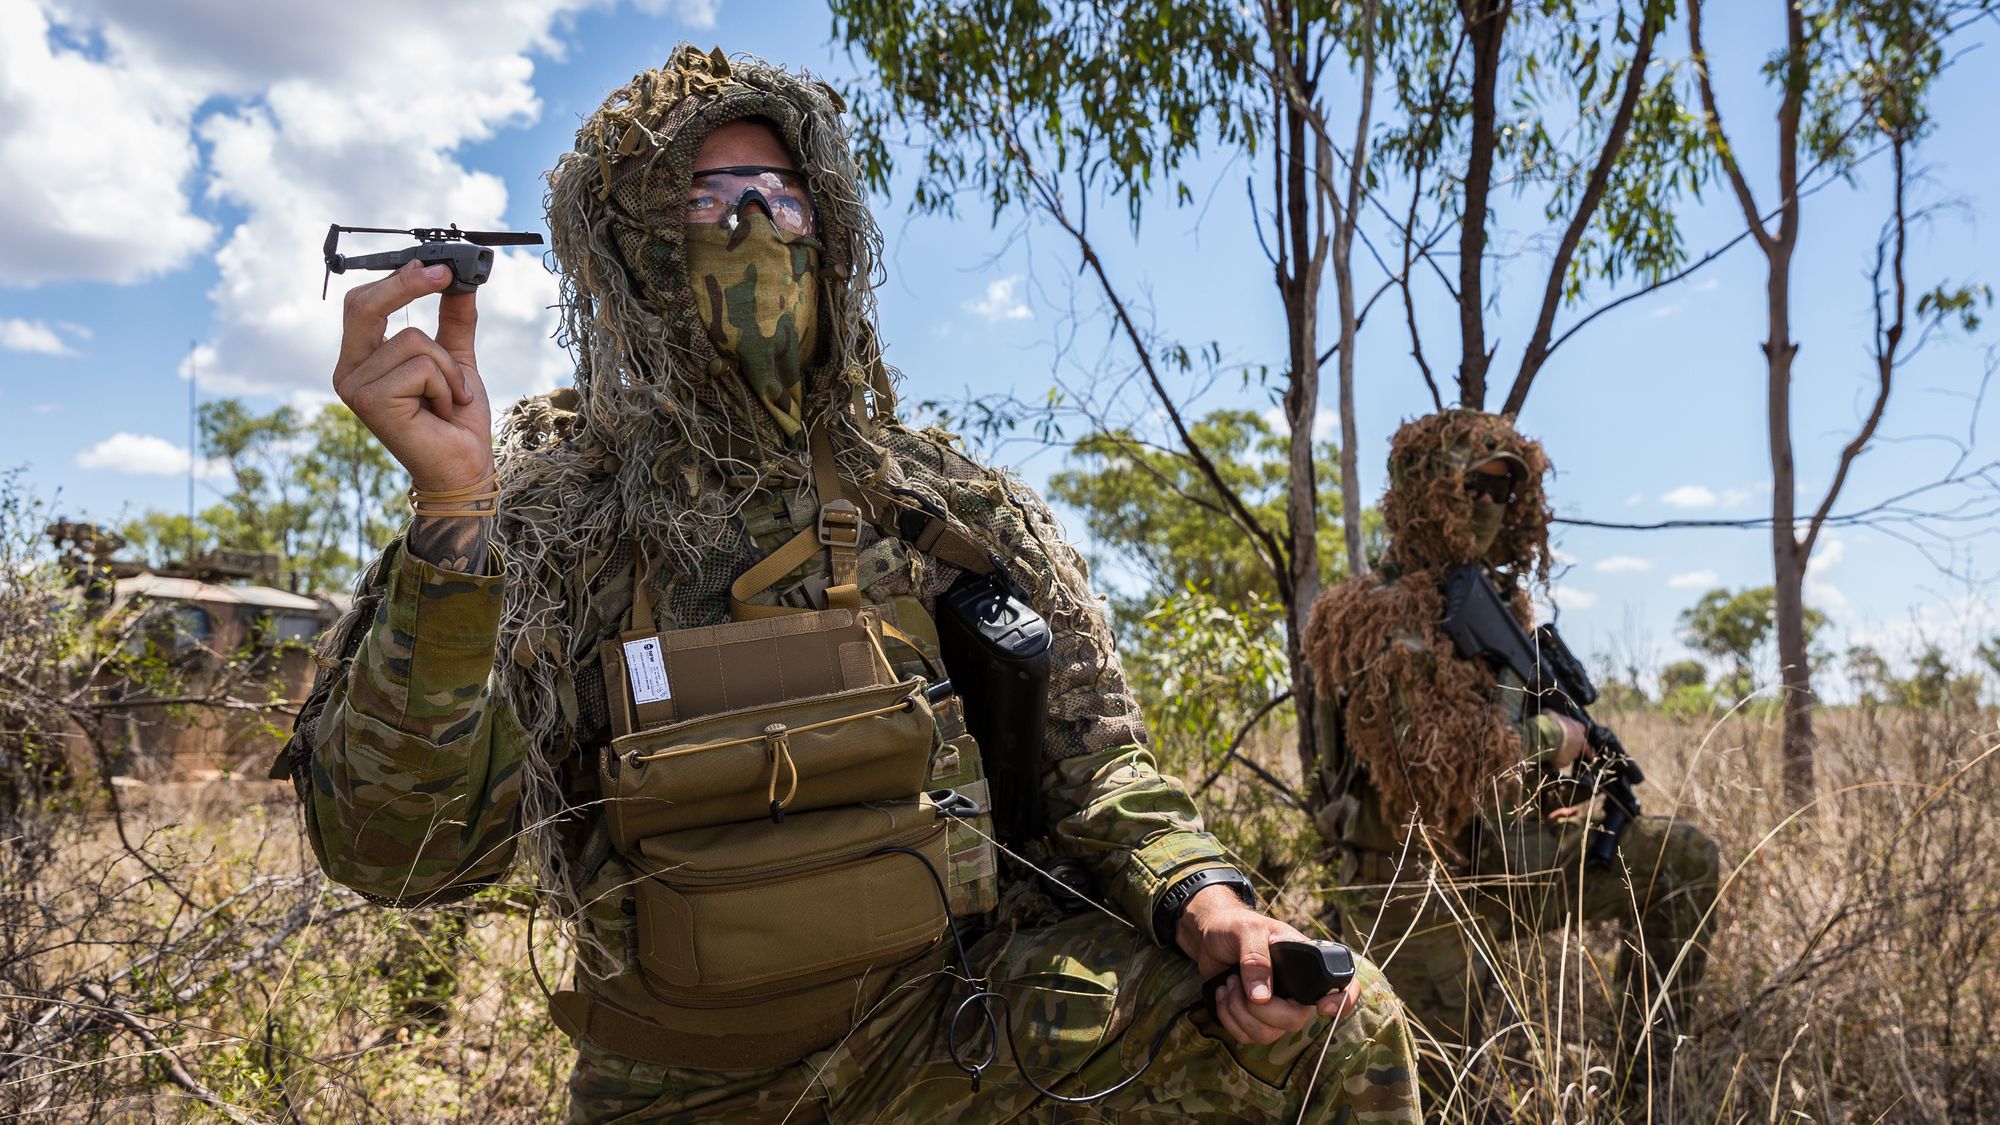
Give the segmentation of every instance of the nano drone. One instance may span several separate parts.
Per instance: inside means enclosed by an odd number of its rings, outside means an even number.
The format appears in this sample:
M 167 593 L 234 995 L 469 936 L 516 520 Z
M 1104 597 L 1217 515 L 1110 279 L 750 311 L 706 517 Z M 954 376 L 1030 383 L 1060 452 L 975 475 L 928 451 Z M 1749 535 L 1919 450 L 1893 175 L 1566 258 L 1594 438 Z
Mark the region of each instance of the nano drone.
M 446 228 L 370 228 L 331 224 L 323 248 L 326 271 L 322 293 L 324 300 L 331 275 L 352 269 L 393 270 L 414 259 L 427 265 L 444 264 L 452 270 L 453 280 L 444 293 L 470 293 L 489 279 L 493 258 L 492 246 L 543 244 L 541 234 L 525 232 L 460 231 L 454 223 Z M 342 256 L 336 251 L 341 233 L 407 234 L 417 239 L 422 245 L 389 252 Z

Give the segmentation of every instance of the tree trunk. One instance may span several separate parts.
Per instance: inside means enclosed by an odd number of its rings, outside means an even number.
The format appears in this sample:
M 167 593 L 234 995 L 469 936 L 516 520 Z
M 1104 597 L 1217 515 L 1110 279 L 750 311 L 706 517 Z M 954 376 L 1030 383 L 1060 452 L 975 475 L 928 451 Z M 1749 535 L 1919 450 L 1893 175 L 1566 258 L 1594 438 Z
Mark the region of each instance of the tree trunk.
M 1779 233 L 1764 246 L 1768 264 L 1767 289 L 1768 336 L 1764 346 L 1767 363 L 1769 441 L 1773 480 L 1774 609 L 1783 695 L 1781 748 L 1782 770 L 1787 797 L 1796 805 L 1810 799 L 1814 781 L 1813 696 L 1805 635 L 1802 589 L 1808 554 L 1796 530 L 1796 473 L 1790 426 L 1790 397 L 1793 364 L 1798 349 L 1790 331 L 1790 273 L 1802 219 L 1798 187 L 1798 132 L 1807 82 L 1803 17 L 1798 4 L 1786 2 L 1788 51 L 1786 93 L 1778 115 Z
M 1781 768 L 1787 798 L 1795 804 L 1809 799 L 1814 783 L 1813 697 L 1804 622 L 1803 585 L 1808 557 L 1796 531 L 1796 472 L 1790 429 L 1790 396 L 1793 361 L 1798 350 L 1789 333 L 1789 280 L 1793 243 L 1781 238 L 1769 251 L 1767 289 L 1769 336 L 1763 347 L 1767 358 L 1768 424 L 1773 483 L 1773 517 L 1774 609 L 1782 698 Z
M 1782 774 L 1787 800 L 1796 805 L 1812 799 L 1815 769 L 1814 698 L 1804 618 L 1802 587 L 1808 559 L 1795 545 L 1789 553 L 1779 544 L 1775 569 L 1774 600 L 1782 698 Z
M 1357 324 L 1351 265 L 1347 256 L 1351 243 L 1344 238 L 1336 242 L 1334 267 L 1339 307 L 1341 345 L 1338 358 L 1338 396 L 1341 434 L 1339 456 L 1342 519 L 1347 575 L 1351 577 L 1367 574 L 1368 568 L 1364 548 L 1361 494 L 1358 472 L 1358 440 L 1355 416 L 1354 353 Z
M 1303 114 L 1310 109 L 1285 98 L 1279 106 L 1287 143 L 1281 157 L 1288 160 L 1281 176 L 1292 270 L 1279 281 L 1286 308 L 1290 374 L 1283 404 L 1289 426 L 1287 510 L 1290 592 L 1287 604 L 1287 651 L 1298 729 L 1297 751 L 1309 777 L 1317 762 L 1316 731 L 1312 720 L 1316 687 L 1303 651 L 1305 628 L 1320 589 L 1317 543 L 1319 515 L 1314 457 L 1313 428 L 1319 400 L 1317 309 L 1325 259 L 1323 223 L 1317 232 L 1312 218 L 1317 185 L 1307 166 L 1308 129 Z M 1325 174 L 1325 144 L 1313 146 Z M 1303 79 L 1303 56 L 1295 56 L 1294 73 Z
M 1358 472 L 1358 434 L 1355 405 L 1354 368 L 1358 324 L 1352 264 L 1352 249 L 1365 187 L 1363 172 L 1368 160 L 1367 142 L 1371 123 L 1377 57 L 1376 30 L 1379 6 L 1371 0 L 1362 7 L 1363 58 L 1360 99 L 1356 116 L 1354 140 L 1350 156 L 1346 199 L 1336 206 L 1332 264 L 1335 276 L 1339 314 L 1339 351 L 1337 372 L 1340 424 L 1339 462 L 1343 535 L 1348 577 L 1358 577 L 1368 572 L 1363 539 L 1361 493 Z M 1321 188 L 1331 194 L 1330 186 Z
M 1458 0 L 1472 49 L 1473 67 L 1470 95 L 1470 148 L 1464 188 L 1464 209 L 1460 227 L 1459 310 L 1461 324 L 1460 405 L 1470 409 L 1483 409 L 1486 392 L 1486 374 L 1490 361 L 1483 325 L 1482 269 L 1492 169 L 1497 141 L 1497 84 L 1504 30 L 1511 13 L 1511 0 Z

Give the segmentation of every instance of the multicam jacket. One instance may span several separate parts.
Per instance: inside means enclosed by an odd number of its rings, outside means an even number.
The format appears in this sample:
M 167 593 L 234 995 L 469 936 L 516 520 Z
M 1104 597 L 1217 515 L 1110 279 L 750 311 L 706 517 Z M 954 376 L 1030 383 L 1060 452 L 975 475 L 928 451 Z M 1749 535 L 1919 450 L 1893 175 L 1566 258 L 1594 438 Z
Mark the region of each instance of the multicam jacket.
M 321 708 L 308 709 L 293 743 L 306 771 L 302 791 L 312 845 L 331 878 L 365 893 L 400 902 L 435 901 L 502 878 L 524 831 L 564 831 L 568 847 L 582 849 L 587 813 L 568 826 L 522 825 L 520 796 L 527 738 L 523 725 L 493 687 L 498 632 L 509 577 L 446 573 L 413 556 L 398 542 L 377 563 L 387 587 L 349 659 L 332 668 Z M 1179 877 L 1226 863 L 1182 785 L 1160 773 L 1144 744 L 1144 732 L 1096 604 L 1063 584 L 1083 567 L 1045 507 L 1016 484 L 1001 485 L 935 435 L 892 426 L 880 435 L 906 477 L 930 482 L 948 477 L 968 503 L 953 516 L 983 522 L 984 538 L 1012 545 L 1002 563 L 1056 630 L 1043 783 L 1053 843 L 1090 868 L 1102 899 L 1149 934 L 1155 897 Z M 708 624 L 724 619 L 723 586 L 772 545 L 809 525 L 818 505 L 805 486 L 787 497 L 759 493 L 745 509 L 744 556 L 706 576 L 671 582 L 660 601 L 664 627 Z M 864 600 L 894 608 L 913 599 L 927 614 L 960 571 L 866 525 L 859 560 Z M 566 628 L 605 637 L 619 630 L 631 602 L 630 569 L 620 560 L 598 559 L 573 593 Z M 564 782 L 576 810 L 588 810 L 596 795 L 595 746 L 543 747 L 545 759 L 566 764 Z M 614 956 L 628 941 L 630 919 L 592 905 L 586 890 L 585 919 Z M 773 589 L 779 601 L 824 583 L 826 560 L 820 555 Z M 1058 607 L 1086 605 L 1085 621 Z

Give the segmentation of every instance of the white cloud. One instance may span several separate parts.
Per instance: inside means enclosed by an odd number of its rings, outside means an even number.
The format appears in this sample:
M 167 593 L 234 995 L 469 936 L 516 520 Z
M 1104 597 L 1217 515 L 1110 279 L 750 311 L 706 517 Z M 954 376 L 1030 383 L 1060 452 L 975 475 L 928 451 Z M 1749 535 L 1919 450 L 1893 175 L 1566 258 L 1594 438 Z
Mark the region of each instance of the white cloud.
M 1630 507 L 1638 506 L 1644 502 L 1644 495 L 1639 493 L 1635 493 L 1628 496 L 1624 502 L 1625 506 Z
M 1803 585 L 1803 594 L 1807 605 L 1836 619 L 1846 620 L 1851 618 L 1853 610 L 1852 604 L 1843 591 L 1826 578 L 1827 572 L 1840 565 L 1847 552 L 1847 543 L 1839 534 L 1830 532 L 1820 539 L 1812 557 L 1808 560 L 1806 575 Z
M 714 27 L 718 8 L 718 0 L 637 0 L 637 8 L 652 14 L 670 13 L 693 28 L 706 29 Z
M 71 356 L 77 353 L 63 337 L 65 332 L 73 337 L 87 336 L 88 332 L 81 332 L 73 325 L 52 326 L 46 322 L 13 318 L 0 321 L 0 349 L 56 356 Z
M 1598 604 L 1600 599 L 1597 594 L 1577 588 L 1559 585 L 1552 589 L 1552 598 L 1556 604 L 1565 609 L 1581 610 L 1590 608 Z
M 215 256 L 221 277 L 211 293 L 221 327 L 200 363 L 203 385 L 229 393 L 324 389 L 339 342 L 341 293 L 380 274 L 352 274 L 337 278 L 327 301 L 319 299 L 321 271 L 314 256 L 329 221 L 376 226 L 457 223 L 468 230 L 500 228 L 508 199 L 498 177 L 465 168 L 449 155 L 458 145 L 533 119 L 540 108 L 531 85 L 532 63 L 524 52 L 543 38 L 551 15 L 545 5 L 451 13 L 452 5 L 396 9 L 396 35 L 359 34 L 372 48 L 354 54 L 368 59 L 339 81 L 279 80 L 260 104 L 206 121 L 202 136 L 212 147 L 212 196 L 245 209 L 246 217 Z M 556 286 L 534 255 L 503 251 L 479 294 L 482 371 L 496 405 L 554 385 L 570 365 L 551 341 Z M 409 81 L 436 73 L 423 65 L 423 55 L 453 57 L 458 82 Z M 434 328 L 436 300 L 426 298 L 408 318 L 425 329 Z M 387 236 L 355 241 L 364 251 L 408 244 Z
M 1711 489 L 1700 485 L 1682 485 L 1662 495 L 1661 501 L 1673 507 L 1687 509 L 1715 507 L 1719 502 L 1719 498 Z
M 1865 621 L 1854 624 L 1847 632 L 1846 643 L 1873 647 L 1896 665 L 1913 658 L 1927 648 L 1937 646 L 1954 666 L 1963 669 L 1979 666 L 1978 645 L 1993 638 L 2000 629 L 2000 604 L 1993 599 L 1989 587 L 1911 605 L 1904 617 L 1886 622 Z M 1808 605 L 1825 609 L 1808 595 Z
M 51 2 L 0 0 L 0 231 L 0 281 L 21 286 L 71 278 L 130 283 L 180 266 L 212 241 L 213 227 L 192 213 L 187 189 L 199 156 L 188 126 L 204 94 L 199 84 L 132 53 L 116 38 L 97 39 L 89 23 L 60 23 L 50 19 Z M 172 22 L 184 6 L 147 4 Z
M 1024 277 L 1017 274 L 995 280 L 987 284 L 983 300 L 964 302 L 963 307 L 991 323 L 1032 318 L 1033 312 L 1020 297 L 1018 292 Z
M 1720 575 L 1712 569 L 1698 569 L 1691 571 L 1677 574 L 1670 577 L 1667 582 L 1668 587 L 1675 589 L 1712 589 L 1720 582 Z
M 1337 410 L 1323 406 L 1315 410 L 1312 431 L 1313 441 L 1318 442 L 1332 440 L 1338 436 L 1339 418 Z M 1265 424 L 1276 434 L 1283 435 L 1290 433 L 1282 405 L 1273 405 L 1265 410 L 1261 416 Z
M 102 469 L 140 475 L 182 476 L 189 472 L 190 455 L 186 448 L 156 436 L 120 432 L 77 454 L 74 462 L 81 468 Z M 196 476 L 207 478 L 220 475 L 225 471 L 218 462 L 208 461 L 196 466 Z
M 1754 490 L 1737 488 L 1724 489 L 1719 499 L 1720 506 L 1727 508 L 1737 507 L 1749 501 L 1755 494 Z
M 1620 574 L 1645 572 L 1652 569 L 1652 562 L 1644 558 L 1627 555 L 1616 555 L 1604 559 L 1594 564 L 1592 568 L 1595 572 L 1607 574 Z
M 1549 587 L 1547 602 L 1564 611 L 1579 611 L 1595 607 L 1601 600 L 1597 594 L 1570 586 L 1559 584 Z
M 176 267 L 215 241 L 215 231 L 192 212 L 192 190 L 242 216 L 216 252 L 215 334 L 194 357 L 204 386 L 223 393 L 268 393 L 284 398 L 324 396 L 339 334 L 340 304 L 320 301 L 318 248 L 328 224 L 503 226 L 509 200 L 500 178 L 464 163 L 465 147 L 536 120 L 542 110 L 533 83 L 537 56 L 560 57 L 565 20 L 606 0 L 441 0 L 414 6 L 394 0 L 346 0 L 337 4 L 161 4 L 154 0 L 0 0 L 0 231 L 0 277 L 23 284 L 72 277 L 130 281 Z M 503 252 L 480 296 L 480 354 L 495 404 L 566 381 L 572 364 L 551 339 L 557 286 L 534 252 Z M 718 0 L 639 0 L 644 9 L 698 28 L 713 25 Z M 424 301 L 410 320 L 432 322 L 435 301 Z M 335 279 L 332 295 L 378 274 Z

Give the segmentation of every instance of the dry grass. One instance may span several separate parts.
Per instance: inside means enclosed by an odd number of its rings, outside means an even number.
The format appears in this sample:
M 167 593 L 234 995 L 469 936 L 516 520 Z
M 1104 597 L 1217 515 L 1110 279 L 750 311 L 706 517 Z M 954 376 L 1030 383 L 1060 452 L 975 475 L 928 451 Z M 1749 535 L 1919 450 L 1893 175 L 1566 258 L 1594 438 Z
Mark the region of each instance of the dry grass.
M 425 914 L 381 910 L 323 882 L 306 846 L 289 786 L 238 781 L 123 792 L 129 852 L 102 809 L 44 808 L 31 825 L 40 847 L 18 837 L 0 845 L 0 884 L 10 888 L 1 910 L 0 1117 L 77 1121 L 171 1120 L 532 1122 L 561 1116 L 571 1055 L 552 1028 L 526 957 L 526 918 L 501 894 Z M 538 960 L 550 967 L 561 951 L 543 948 Z
M 1821 713 L 1821 799 L 1806 813 L 1785 807 L 1778 782 L 1776 721 L 1752 713 L 1687 722 L 1648 713 L 1609 716 L 1647 767 L 1646 809 L 1694 821 L 1720 843 L 1725 877 L 1699 1011 L 1650 1074 L 1627 1086 L 1621 1078 L 1610 1006 L 1616 936 L 1607 925 L 1559 932 L 1531 945 L 1478 936 L 1496 952 L 1498 1025 L 1490 1062 L 1457 1071 L 1458 1097 L 1433 1101 L 1434 1119 L 1452 1122 L 1966 1122 L 2000 1120 L 2000 805 L 2000 735 L 1993 712 L 1957 716 L 1852 710 Z M 1297 863 L 1309 845 L 1283 831 L 1298 818 L 1260 788 L 1238 784 L 1212 793 L 1211 819 L 1252 865 L 1269 874 L 1286 872 L 1285 893 L 1293 918 L 1316 914 L 1314 867 Z M 1282 773 L 1292 755 L 1280 734 L 1253 756 Z
M 154 1119 L 524 1121 L 560 1116 L 570 1052 L 546 1020 L 517 900 L 493 893 L 458 911 L 417 915 L 377 909 L 318 880 L 287 791 L 260 783 L 224 782 L 126 802 L 128 850 L 100 809 L 58 802 L 27 810 L 0 850 L 0 1115 L 83 1122 Z M 1842 712 L 1822 716 L 1824 796 L 1810 815 L 1788 816 L 1777 795 L 1774 728 L 1755 716 L 1689 724 L 1646 714 L 1620 716 L 1619 726 L 1649 767 L 1648 809 L 1694 819 L 1721 842 L 1728 871 L 1702 1012 L 1643 1096 L 1613 1090 L 1598 1009 L 1613 939 L 1604 931 L 1562 934 L 1533 947 L 1500 947 L 1514 1025 L 1495 1043 L 1498 1062 L 1474 1070 L 1445 1121 L 1958 1122 L 2000 1119 L 2000 834 L 1995 833 L 2000 764 L 1994 718 Z M 1208 794 L 1215 817 L 1252 866 L 1291 879 L 1290 907 L 1311 913 L 1302 819 L 1251 789 L 1223 784 Z M 538 960 L 546 977 L 561 964 L 562 953 L 543 932 Z M 1258 755 L 1282 766 L 1290 750 L 1267 744 Z

